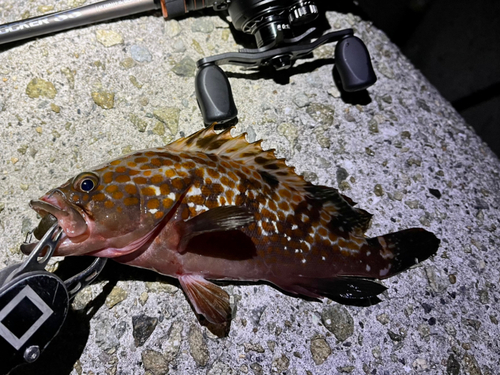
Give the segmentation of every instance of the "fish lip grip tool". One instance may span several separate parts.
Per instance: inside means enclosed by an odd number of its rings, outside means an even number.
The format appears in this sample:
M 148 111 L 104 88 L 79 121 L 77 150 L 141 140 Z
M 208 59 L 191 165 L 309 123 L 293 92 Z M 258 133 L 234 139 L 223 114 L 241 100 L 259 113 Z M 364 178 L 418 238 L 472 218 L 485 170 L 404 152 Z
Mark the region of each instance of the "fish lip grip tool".
M 43 351 L 57 334 L 62 326 L 68 313 L 70 302 L 80 290 L 95 280 L 106 263 L 106 259 L 98 258 L 85 270 L 63 282 L 57 275 L 44 270 L 47 264 L 62 237 L 62 229 L 55 223 L 38 243 L 30 255 L 24 262 L 12 265 L 0 271 L 0 351 L 2 358 L 0 365 L 0 374 L 7 373 L 19 365 L 36 361 Z

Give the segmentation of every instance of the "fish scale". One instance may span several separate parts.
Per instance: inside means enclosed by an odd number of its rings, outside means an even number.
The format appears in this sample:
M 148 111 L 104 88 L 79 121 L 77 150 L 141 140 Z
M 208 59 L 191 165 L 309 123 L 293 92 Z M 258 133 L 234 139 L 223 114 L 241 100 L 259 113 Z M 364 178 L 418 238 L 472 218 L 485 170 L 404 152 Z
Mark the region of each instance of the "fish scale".
M 119 262 L 149 269 L 178 278 L 195 311 L 212 323 L 226 324 L 230 316 L 229 295 L 207 279 L 223 280 L 267 281 L 290 293 L 313 298 L 327 297 L 338 301 L 363 305 L 378 301 L 377 296 L 386 288 L 374 280 L 390 277 L 429 257 L 437 251 L 439 240 L 431 233 L 419 228 L 413 228 L 372 238 L 364 237 L 372 216 L 333 188 L 309 184 L 281 159 L 277 159 L 272 150 L 264 151 L 259 142 L 248 143 L 243 135 L 232 137 L 229 129 L 219 134 L 211 127 L 162 147 L 133 153 L 80 174 L 31 204 L 43 217 L 48 213 L 55 215 L 67 236 L 56 251 L 57 255 L 77 255 L 86 254 L 113 258 Z

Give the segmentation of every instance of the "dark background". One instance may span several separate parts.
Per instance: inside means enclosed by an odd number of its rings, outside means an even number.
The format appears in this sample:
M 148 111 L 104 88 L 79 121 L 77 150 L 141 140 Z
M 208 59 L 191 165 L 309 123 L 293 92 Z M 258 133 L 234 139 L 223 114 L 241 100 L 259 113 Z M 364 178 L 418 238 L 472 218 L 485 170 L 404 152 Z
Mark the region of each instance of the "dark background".
M 385 32 L 393 42 L 397 44 L 403 52 L 465 119 L 498 156 L 500 156 L 500 0 L 479 0 L 475 1 L 455 0 L 358 0 L 356 13 L 365 19 L 372 21 L 374 25 Z M 331 1 L 329 8 L 335 11 L 335 1 Z

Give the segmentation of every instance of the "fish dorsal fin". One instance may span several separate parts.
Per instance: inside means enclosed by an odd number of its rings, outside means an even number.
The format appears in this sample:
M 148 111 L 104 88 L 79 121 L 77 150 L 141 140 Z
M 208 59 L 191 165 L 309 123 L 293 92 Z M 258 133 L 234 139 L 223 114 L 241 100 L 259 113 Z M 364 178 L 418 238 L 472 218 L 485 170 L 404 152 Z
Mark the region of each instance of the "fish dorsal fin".
M 280 183 L 287 183 L 291 187 L 301 191 L 308 183 L 300 176 L 296 174 L 294 168 L 286 165 L 284 159 L 277 159 L 273 150 L 263 150 L 261 146 L 262 140 L 250 143 L 246 140 L 246 132 L 234 137 L 230 133 L 232 128 L 228 128 L 220 133 L 216 133 L 213 125 L 189 136 L 178 140 L 164 147 L 169 150 L 180 152 L 192 151 L 193 152 L 202 152 L 226 157 L 234 161 L 239 162 L 246 166 L 253 166 L 261 175 L 264 180 L 272 187 L 276 186 Z

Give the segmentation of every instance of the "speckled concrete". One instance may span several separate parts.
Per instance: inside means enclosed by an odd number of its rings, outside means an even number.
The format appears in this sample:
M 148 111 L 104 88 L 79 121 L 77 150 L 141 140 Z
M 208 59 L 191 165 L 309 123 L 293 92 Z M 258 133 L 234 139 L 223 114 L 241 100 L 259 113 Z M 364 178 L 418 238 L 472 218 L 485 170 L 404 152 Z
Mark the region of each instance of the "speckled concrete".
M 316 64 L 301 63 L 303 68 L 294 70 L 286 86 L 236 68 L 227 68 L 240 115 L 234 134 L 246 131 L 250 140 L 264 139 L 264 148 L 272 148 L 312 182 L 336 187 L 374 215 L 370 236 L 420 225 L 434 232 L 443 241 L 436 257 L 384 283 L 389 288 L 380 304 L 366 308 L 341 306 L 331 302 L 317 303 L 287 296 L 267 285 L 226 285 L 236 310 L 229 336 L 221 340 L 199 325 L 181 290 L 150 273 L 109 264 L 100 282 L 78 295 L 64 332 L 37 364 L 15 373 L 86 374 L 274 374 L 494 374 L 499 372 L 499 238 L 500 162 L 462 119 L 382 33 L 351 15 L 328 13 L 328 20 L 333 29 L 353 27 L 369 48 L 379 80 L 363 99 L 343 100 L 333 82 L 331 64 L 320 59 L 333 56 L 333 46 L 324 46 L 315 53 Z M 81 170 L 131 150 L 156 146 L 203 128 L 194 93 L 192 62 L 205 56 L 238 49 L 226 23 L 218 17 L 194 17 L 168 22 L 152 14 L 69 31 L 4 49 L 0 46 L 0 268 L 23 259 L 18 247 L 38 220 L 27 203 Z M 52 4 L 59 11 L 76 2 L 47 0 L 41 5 L 25 0 L 0 1 L 0 23 L 40 14 Z M 95 298 L 93 311 L 86 305 Z

